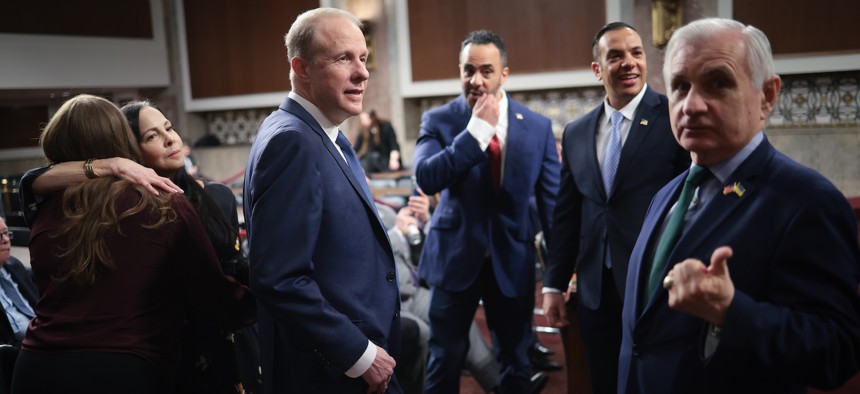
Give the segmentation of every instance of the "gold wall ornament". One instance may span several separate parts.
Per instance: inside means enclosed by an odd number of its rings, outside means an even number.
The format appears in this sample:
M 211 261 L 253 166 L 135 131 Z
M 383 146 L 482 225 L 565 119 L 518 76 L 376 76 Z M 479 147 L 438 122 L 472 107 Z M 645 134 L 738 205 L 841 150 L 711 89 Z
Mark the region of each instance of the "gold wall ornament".
M 683 6 L 680 0 L 653 0 L 652 5 L 652 42 L 655 47 L 662 49 L 668 42 L 672 34 L 683 25 Z
M 361 20 L 362 27 L 361 30 L 364 35 L 368 52 L 368 55 L 366 61 L 366 67 L 369 71 L 375 69 L 375 62 L 376 54 L 372 32 L 372 23 L 368 20 Z

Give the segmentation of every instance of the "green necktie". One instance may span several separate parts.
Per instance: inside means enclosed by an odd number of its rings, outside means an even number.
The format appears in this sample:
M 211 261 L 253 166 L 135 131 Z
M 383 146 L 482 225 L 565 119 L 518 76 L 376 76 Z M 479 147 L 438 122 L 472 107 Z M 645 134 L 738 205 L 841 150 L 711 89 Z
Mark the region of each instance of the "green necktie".
M 661 282 L 662 276 L 667 260 L 669 254 L 679 237 L 689 205 L 696 189 L 702 182 L 708 172 L 707 168 L 695 165 L 690 169 L 675 207 L 663 232 L 660 239 L 653 259 L 650 273 L 646 289 L 646 293 L 643 294 L 643 305 Z

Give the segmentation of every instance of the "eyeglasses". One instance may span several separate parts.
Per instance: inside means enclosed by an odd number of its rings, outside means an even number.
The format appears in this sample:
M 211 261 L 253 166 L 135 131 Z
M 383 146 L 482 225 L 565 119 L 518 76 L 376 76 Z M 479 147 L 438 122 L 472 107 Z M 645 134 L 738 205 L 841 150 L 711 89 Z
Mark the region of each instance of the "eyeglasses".
M 12 233 L 8 231 L 3 231 L 5 232 L 0 232 L 0 239 L 2 239 L 4 237 L 9 240 L 11 241 L 14 237 L 14 233 Z

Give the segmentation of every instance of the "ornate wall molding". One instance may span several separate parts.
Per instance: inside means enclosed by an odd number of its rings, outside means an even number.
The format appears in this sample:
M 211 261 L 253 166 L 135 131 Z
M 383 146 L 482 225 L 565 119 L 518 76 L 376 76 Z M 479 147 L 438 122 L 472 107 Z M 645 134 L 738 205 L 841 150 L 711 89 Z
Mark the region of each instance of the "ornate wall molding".
M 791 75 L 782 76 L 782 87 L 777 105 L 769 120 L 769 128 L 789 128 L 819 126 L 848 126 L 853 127 L 860 126 L 860 71 L 851 71 L 836 73 Z

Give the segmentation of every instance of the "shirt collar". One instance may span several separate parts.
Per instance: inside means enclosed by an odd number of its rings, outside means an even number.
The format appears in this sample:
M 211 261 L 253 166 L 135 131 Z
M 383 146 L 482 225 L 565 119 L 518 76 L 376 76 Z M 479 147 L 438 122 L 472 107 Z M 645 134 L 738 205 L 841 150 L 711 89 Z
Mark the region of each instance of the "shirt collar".
M 338 127 L 340 125 L 335 124 L 326 117 L 318 107 L 294 91 L 290 91 L 288 95 L 289 98 L 295 101 L 313 117 L 331 140 L 334 144 L 338 135 L 339 130 Z
M 648 86 L 645 84 L 638 94 L 632 99 L 629 103 L 619 110 L 617 110 L 609 104 L 608 97 L 604 98 L 604 108 L 605 118 L 607 122 L 609 122 L 612 114 L 617 111 L 622 113 L 625 119 L 633 121 L 632 120 L 635 115 L 636 110 L 643 97 Z
M 721 184 L 726 182 L 728 179 L 735 171 L 752 153 L 760 144 L 764 138 L 764 133 L 760 130 L 742 149 L 730 158 L 720 163 L 715 164 L 708 167 L 712 173 Z

